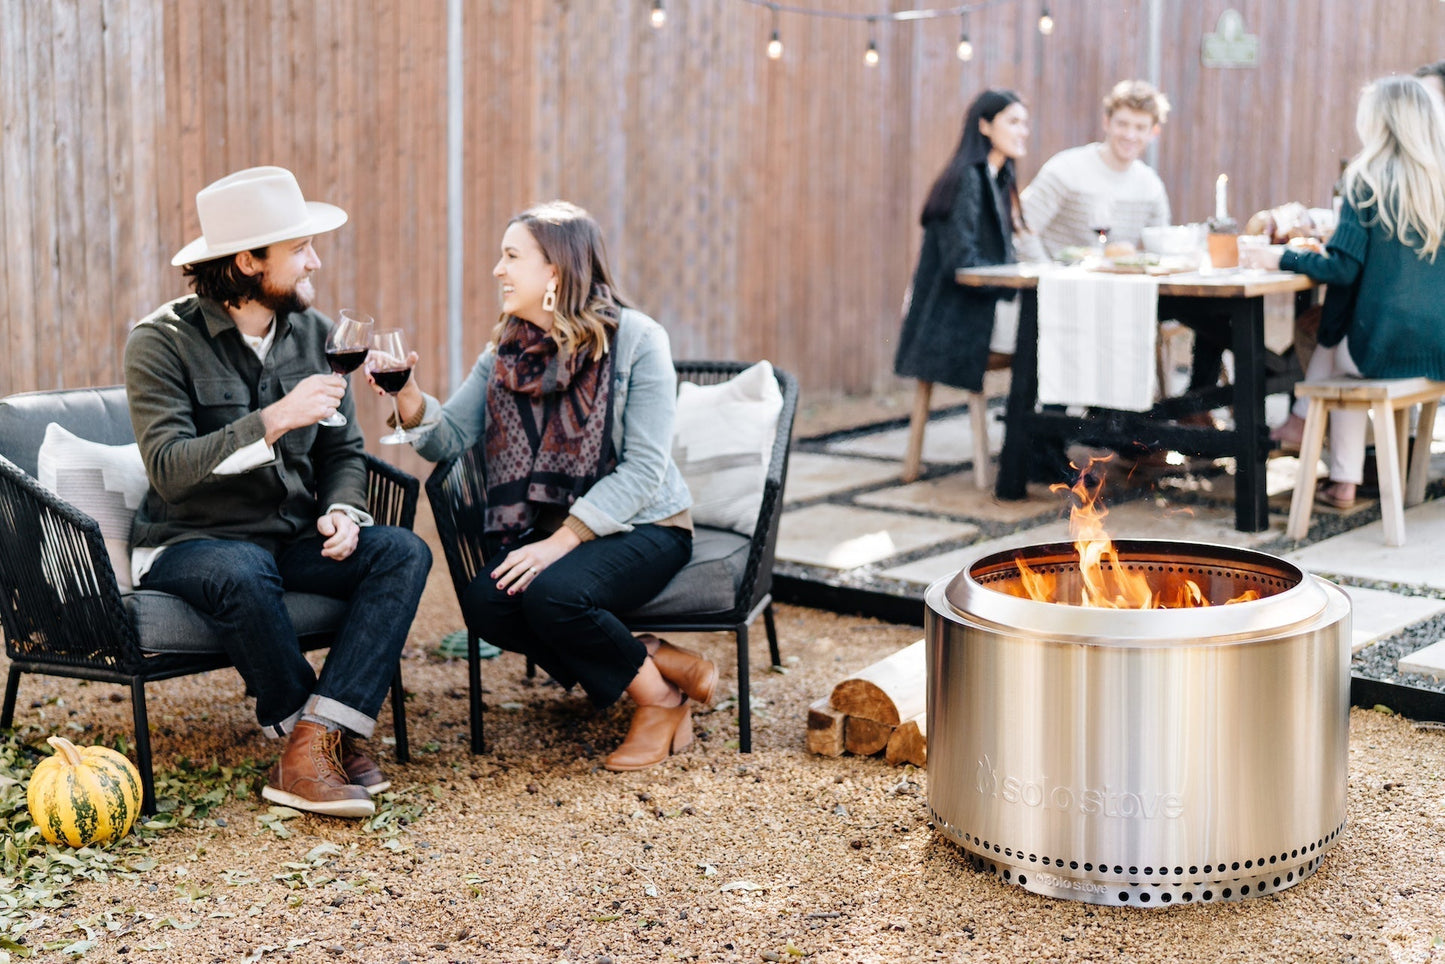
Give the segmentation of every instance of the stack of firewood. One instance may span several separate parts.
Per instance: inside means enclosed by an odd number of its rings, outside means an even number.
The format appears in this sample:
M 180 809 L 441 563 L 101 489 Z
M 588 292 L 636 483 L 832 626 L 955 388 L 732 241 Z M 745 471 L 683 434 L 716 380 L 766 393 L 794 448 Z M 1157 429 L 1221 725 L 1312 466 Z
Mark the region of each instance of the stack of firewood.
M 806 743 L 810 752 L 836 757 L 845 752 L 870 756 L 882 752 L 890 765 L 910 763 L 923 768 L 926 764 L 926 665 L 923 639 L 837 683 L 829 697 L 820 699 L 809 708 Z

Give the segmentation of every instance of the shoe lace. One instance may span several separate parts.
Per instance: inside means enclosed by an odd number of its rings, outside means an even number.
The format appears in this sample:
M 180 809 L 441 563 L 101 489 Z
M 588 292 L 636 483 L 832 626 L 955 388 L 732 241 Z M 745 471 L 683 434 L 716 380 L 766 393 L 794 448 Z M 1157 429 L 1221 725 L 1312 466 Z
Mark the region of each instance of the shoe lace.
M 341 733 L 337 731 L 329 731 L 312 742 L 312 751 L 313 759 L 318 771 L 340 777 L 345 783 L 345 777 L 341 762 L 340 752 L 341 746 Z

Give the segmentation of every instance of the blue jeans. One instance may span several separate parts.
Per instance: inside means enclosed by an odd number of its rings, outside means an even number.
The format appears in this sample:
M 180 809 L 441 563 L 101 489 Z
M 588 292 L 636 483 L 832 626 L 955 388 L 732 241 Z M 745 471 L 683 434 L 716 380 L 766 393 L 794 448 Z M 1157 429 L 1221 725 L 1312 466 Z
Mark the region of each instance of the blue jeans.
M 648 653 L 617 616 L 639 608 L 659 593 L 691 557 L 692 533 L 675 526 L 638 525 L 630 532 L 617 533 L 584 542 L 539 573 L 524 591 L 510 597 L 490 575 L 506 556 L 508 549 L 491 553 L 484 568 L 466 589 L 460 604 L 470 632 L 503 649 L 527 655 L 564 687 L 580 684 L 597 707 L 607 707 L 617 700 L 636 676 Z
M 229 657 L 256 698 L 256 718 L 270 737 L 287 734 L 305 711 L 336 721 L 361 737 L 369 737 L 392 679 L 431 566 L 431 551 L 411 530 L 389 526 L 362 527 L 356 550 L 342 561 L 321 556 L 324 539 L 318 535 L 298 539 L 275 553 L 243 540 L 193 539 L 168 546 L 141 581 L 140 588 L 163 591 L 183 598 L 217 623 Z M 302 651 L 282 598 L 286 591 L 301 591 L 349 601 L 348 609 L 318 678 Z

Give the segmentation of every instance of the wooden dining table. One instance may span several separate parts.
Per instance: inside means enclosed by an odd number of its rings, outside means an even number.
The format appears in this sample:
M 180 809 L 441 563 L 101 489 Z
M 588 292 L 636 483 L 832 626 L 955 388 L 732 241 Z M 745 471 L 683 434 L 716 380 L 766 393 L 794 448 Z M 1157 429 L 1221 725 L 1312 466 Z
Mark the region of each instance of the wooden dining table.
M 1038 285 L 1040 277 L 1058 266 L 1021 263 L 958 269 L 955 281 L 966 286 L 1016 289 L 1021 299 L 1017 345 L 1011 365 L 1011 383 L 1004 416 L 1005 433 L 995 491 L 999 500 L 1024 500 L 1032 460 L 1050 452 L 1059 456 L 1068 440 L 1077 439 L 1119 450 L 1170 450 L 1208 458 L 1232 457 L 1235 461 L 1235 528 L 1250 533 L 1269 528 L 1265 463 L 1272 444 L 1263 412 L 1266 395 L 1288 391 L 1303 374 L 1293 360 L 1265 348 L 1265 297 L 1282 293 L 1294 294 L 1295 313 L 1313 304 L 1321 286 L 1303 274 L 1249 270 L 1180 273 L 1158 276 L 1158 317 L 1179 320 L 1197 331 L 1213 331 L 1223 342 L 1224 328 L 1234 356 L 1233 383 L 1162 399 L 1145 413 L 1090 408 L 1078 413 L 1061 406 L 1038 406 Z M 1224 429 L 1180 423 L 1180 417 L 1224 406 L 1231 408 L 1233 427 Z

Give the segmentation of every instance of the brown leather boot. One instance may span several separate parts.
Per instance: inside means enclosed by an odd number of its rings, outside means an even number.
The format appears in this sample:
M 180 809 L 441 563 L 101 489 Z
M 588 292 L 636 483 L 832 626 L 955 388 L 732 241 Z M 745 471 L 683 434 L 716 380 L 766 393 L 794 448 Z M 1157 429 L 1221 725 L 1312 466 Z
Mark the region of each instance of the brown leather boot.
M 262 792 L 263 797 L 277 804 L 326 815 L 357 818 L 373 816 L 375 807 L 365 788 L 350 782 L 341 766 L 339 754 L 341 735 L 339 731 L 329 731 L 320 724 L 304 720 L 297 723 Z
M 375 796 L 389 789 L 392 782 L 385 776 L 377 763 L 362 752 L 356 740 L 343 730 L 340 743 L 340 762 L 348 782 L 362 787 L 370 796 Z
M 690 698 L 705 706 L 710 705 L 714 696 L 719 674 L 716 664 L 696 652 L 679 647 L 659 638 L 657 651 L 651 656 L 662 677 L 677 686 Z
M 691 744 L 692 736 L 690 705 L 685 701 L 678 707 L 641 706 L 636 709 L 627 736 L 623 742 L 604 762 L 605 768 L 615 771 L 640 770 L 654 765 Z

